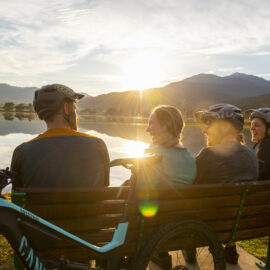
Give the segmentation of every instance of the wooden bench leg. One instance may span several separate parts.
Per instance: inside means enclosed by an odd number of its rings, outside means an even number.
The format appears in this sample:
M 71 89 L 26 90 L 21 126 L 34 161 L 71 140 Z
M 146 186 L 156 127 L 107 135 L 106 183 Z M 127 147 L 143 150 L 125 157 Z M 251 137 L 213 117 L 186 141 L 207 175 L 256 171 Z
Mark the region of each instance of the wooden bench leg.
M 266 264 L 260 262 L 256 262 L 256 264 L 260 269 L 265 270 L 270 270 L 270 237 L 268 237 L 268 242 L 267 257 Z

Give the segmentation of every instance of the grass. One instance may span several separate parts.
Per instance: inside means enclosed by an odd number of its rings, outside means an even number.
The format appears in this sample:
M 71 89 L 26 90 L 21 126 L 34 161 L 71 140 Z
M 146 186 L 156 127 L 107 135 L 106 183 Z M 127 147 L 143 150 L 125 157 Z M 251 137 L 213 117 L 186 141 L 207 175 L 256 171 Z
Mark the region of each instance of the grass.
M 6 239 L 0 233 L 0 270 L 6 270 L 13 269 L 13 250 Z M 11 194 L 9 193 L 5 193 L 7 194 L 2 194 L 4 197 L 10 201 L 11 199 Z
M 13 263 L 13 251 L 8 242 L 1 234 L 0 236 L 0 270 L 7 270 L 12 269 Z
M 248 252 L 258 258 L 264 262 L 266 262 L 267 254 L 268 241 L 268 237 L 264 237 L 255 239 L 247 240 L 236 243 L 243 248 Z

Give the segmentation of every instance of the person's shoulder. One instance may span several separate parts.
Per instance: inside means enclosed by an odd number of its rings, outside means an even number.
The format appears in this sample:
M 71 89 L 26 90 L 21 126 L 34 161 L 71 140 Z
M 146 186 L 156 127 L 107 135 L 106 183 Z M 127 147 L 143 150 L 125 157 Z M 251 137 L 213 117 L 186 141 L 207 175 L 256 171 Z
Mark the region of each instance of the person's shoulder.
M 81 137 L 92 138 L 100 140 L 101 139 L 93 135 L 87 133 L 76 131 L 75 130 L 69 135 Z
M 256 156 L 255 152 L 252 151 L 252 149 L 249 149 L 251 148 L 244 144 L 239 144 L 239 148 L 242 150 L 247 152 L 254 156 Z
M 74 136 L 78 138 L 84 138 L 88 141 L 89 138 L 89 142 L 96 143 L 98 145 L 102 147 L 104 146 L 105 148 L 105 142 L 100 138 L 96 136 L 86 133 L 82 132 L 75 131 L 73 132 L 73 136 Z
M 265 147 L 269 148 L 270 150 L 270 138 L 265 138 L 260 142 L 259 146 L 260 148 Z
M 206 146 L 204 147 L 200 150 L 200 151 L 197 156 L 202 156 L 206 155 L 214 153 L 213 152 L 213 148 L 212 150 L 213 146 Z
M 13 152 L 16 153 L 21 152 L 25 143 L 21 143 L 20 145 L 16 146 Z

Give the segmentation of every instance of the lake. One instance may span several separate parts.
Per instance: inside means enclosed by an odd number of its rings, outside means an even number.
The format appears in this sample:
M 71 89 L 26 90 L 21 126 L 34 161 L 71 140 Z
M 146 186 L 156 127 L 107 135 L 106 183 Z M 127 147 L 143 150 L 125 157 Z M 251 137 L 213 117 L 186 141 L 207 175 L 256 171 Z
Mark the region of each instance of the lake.
M 103 139 L 107 146 L 111 160 L 118 158 L 141 156 L 151 141 L 150 137 L 145 130 L 147 125 L 139 124 L 129 124 L 101 123 L 89 122 L 80 117 L 79 122 L 79 131 L 94 135 Z M 45 122 L 31 118 L 28 119 L 15 117 L 11 117 L 7 118 L 0 114 L 0 168 L 4 168 L 10 165 L 13 151 L 16 146 L 33 138 L 39 134 L 45 131 Z M 183 131 L 182 140 L 183 145 L 187 148 L 191 154 L 195 156 L 205 144 L 205 138 L 201 131 L 200 127 L 194 126 L 186 126 Z M 130 177 L 130 171 L 121 167 L 115 167 L 111 169 L 110 186 L 118 186 Z M 247 128 L 244 132 L 246 142 L 251 147 L 249 130 Z

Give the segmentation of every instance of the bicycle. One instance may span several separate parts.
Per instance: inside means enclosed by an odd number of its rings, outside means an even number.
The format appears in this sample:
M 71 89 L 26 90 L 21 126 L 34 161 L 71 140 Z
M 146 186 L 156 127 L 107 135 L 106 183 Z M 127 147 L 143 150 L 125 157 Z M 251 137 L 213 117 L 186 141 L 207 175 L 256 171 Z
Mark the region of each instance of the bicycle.
M 66 270 L 92 270 L 96 269 L 113 270 L 117 270 L 122 269 L 122 265 L 123 256 L 121 248 L 125 242 L 129 224 L 128 219 L 130 205 L 134 198 L 137 182 L 137 172 L 140 167 L 140 163 L 143 162 L 145 166 L 151 166 L 161 161 L 161 156 L 154 156 L 141 159 L 119 159 L 111 162 L 111 166 L 117 166 L 121 165 L 131 170 L 132 174 L 130 181 L 130 187 L 127 201 L 124 209 L 123 216 L 115 231 L 111 242 L 102 246 L 96 246 L 81 239 L 39 217 L 28 211 L 8 201 L 2 195 L 0 199 L 0 213 L 1 217 L 0 226 L 0 231 L 7 239 L 27 270 L 47 270 L 51 269 Z M 133 263 L 128 269 L 140 270 L 143 269 L 152 269 L 152 264 L 159 265 L 160 269 L 189 269 L 179 261 L 177 265 L 163 266 L 157 262 L 158 255 L 163 253 L 162 243 L 178 235 L 194 237 L 196 235 L 205 240 L 210 247 L 210 254 L 212 255 L 215 269 L 225 270 L 225 265 L 223 262 L 221 245 L 216 236 L 207 225 L 192 219 L 186 219 L 181 221 L 177 220 L 169 223 L 153 233 L 149 240 L 145 242 L 134 257 Z M 48 249 L 57 242 L 63 239 L 66 239 L 100 254 L 103 254 L 107 261 L 106 265 L 94 268 L 88 265 L 69 261 L 68 259 L 59 259 L 59 261 L 51 261 L 41 258 L 37 255 L 37 251 Z M 2 194 L 2 189 L 12 182 L 13 174 L 7 170 L 0 170 L 0 191 Z

